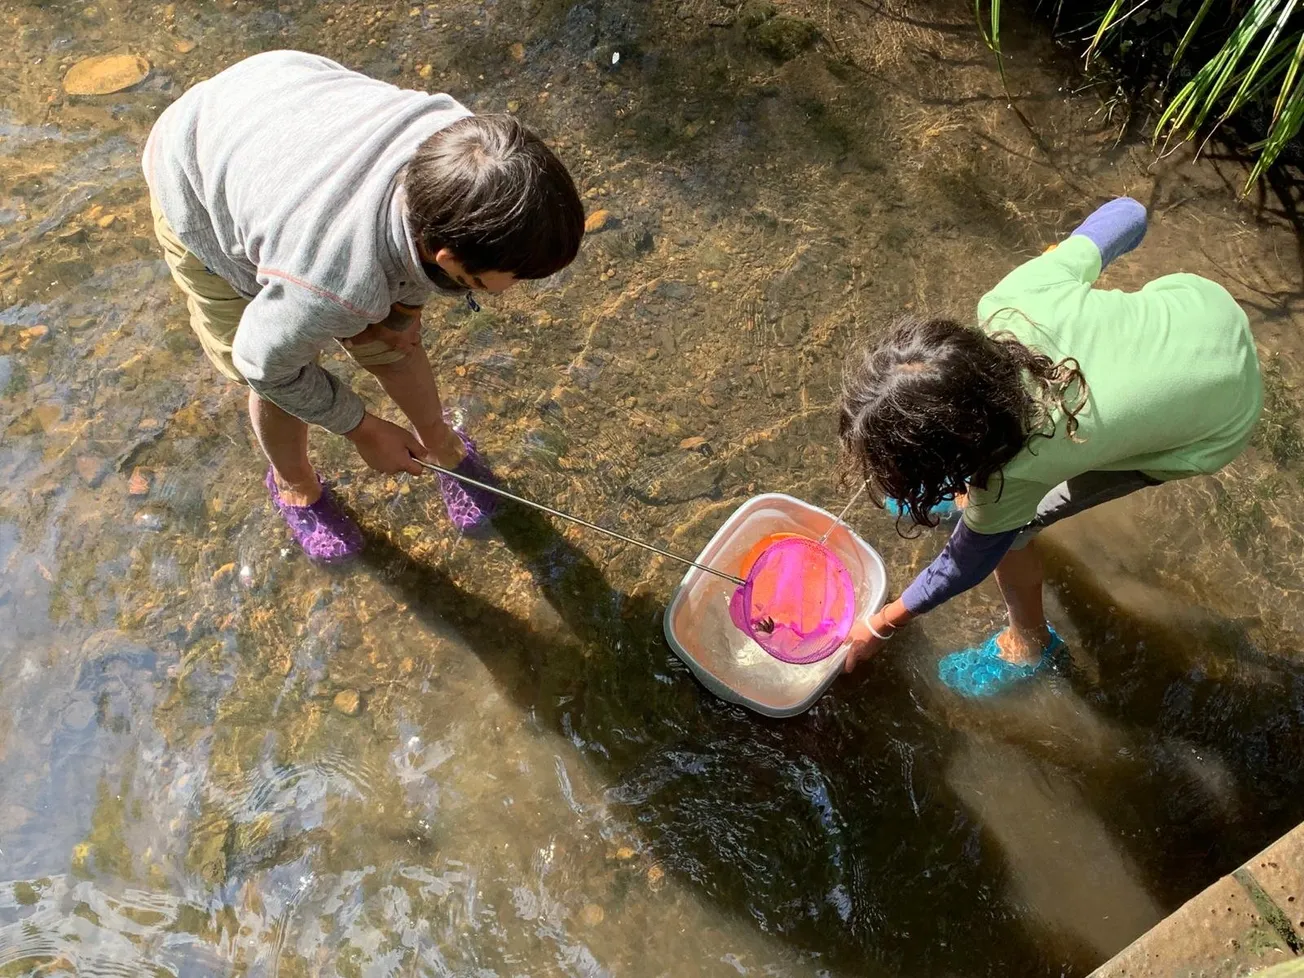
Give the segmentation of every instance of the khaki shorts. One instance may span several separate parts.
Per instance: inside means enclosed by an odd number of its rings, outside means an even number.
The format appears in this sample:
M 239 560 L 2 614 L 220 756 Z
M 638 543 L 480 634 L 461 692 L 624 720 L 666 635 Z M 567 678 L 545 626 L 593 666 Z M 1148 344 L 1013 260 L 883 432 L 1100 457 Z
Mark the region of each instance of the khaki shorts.
M 186 297 L 191 326 L 210 361 L 227 378 L 242 384 L 247 382 L 232 362 L 232 346 L 241 317 L 249 301 L 220 276 L 208 269 L 200 259 L 188 250 L 171 229 L 153 195 L 150 200 L 155 232 L 174 280 Z M 361 366 L 368 367 L 397 363 L 409 355 L 377 340 L 342 348 Z

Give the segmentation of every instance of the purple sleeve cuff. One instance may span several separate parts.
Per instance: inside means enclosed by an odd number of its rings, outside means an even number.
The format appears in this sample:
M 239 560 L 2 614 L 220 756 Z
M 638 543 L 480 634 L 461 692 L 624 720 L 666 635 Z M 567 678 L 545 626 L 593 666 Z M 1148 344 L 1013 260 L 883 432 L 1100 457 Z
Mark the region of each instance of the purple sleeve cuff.
M 1132 198 L 1122 197 L 1110 201 L 1094 211 L 1072 234 L 1086 237 L 1096 245 L 1101 254 L 1101 271 L 1114 260 L 1132 250 L 1141 243 L 1147 228 L 1147 218 L 1145 206 Z
M 943 551 L 910 585 L 900 598 L 911 615 L 923 614 L 980 583 L 993 571 L 1010 548 L 1020 531 L 1013 530 L 997 534 L 981 534 L 969 528 L 961 518 Z

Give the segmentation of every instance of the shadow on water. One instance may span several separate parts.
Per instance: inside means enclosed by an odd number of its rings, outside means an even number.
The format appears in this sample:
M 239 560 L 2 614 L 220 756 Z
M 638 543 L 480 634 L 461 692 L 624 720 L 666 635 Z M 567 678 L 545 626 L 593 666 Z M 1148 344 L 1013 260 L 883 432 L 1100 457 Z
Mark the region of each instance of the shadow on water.
M 1081 974 L 1208 882 L 1211 866 L 1226 873 L 1300 818 L 1304 779 L 1296 760 L 1304 746 L 1304 673 L 1293 661 L 1250 650 L 1238 626 L 1207 613 L 1174 621 L 1118 610 L 1116 597 L 1064 549 L 1049 545 L 1049 578 L 1078 637 L 1075 667 L 1040 690 L 996 704 L 956 704 L 923 676 L 940 653 L 919 637 L 872 663 L 800 718 L 771 722 L 717 701 L 688 681 L 662 640 L 659 601 L 613 590 L 595 564 L 535 512 L 508 506 L 494 522 L 505 544 L 521 559 L 569 634 L 548 633 L 461 589 L 444 570 L 423 565 L 374 537 L 366 561 L 430 628 L 452 627 L 523 709 L 576 744 L 607 779 L 606 798 L 639 826 L 659 862 L 712 900 L 852 972 L 874 962 L 883 973 Z M 1212 657 L 1230 665 L 1210 675 L 1194 662 Z M 1090 866 L 1081 865 L 1067 853 L 1092 854 Z
M 923 717 L 907 715 L 884 726 L 822 707 L 797 720 L 768 721 L 716 700 L 697 687 L 669 652 L 661 633 L 662 604 L 652 595 L 628 595 L 612 589 L 597 566 L 534 511 L 507 505 L 495 519 L 495 528 L 526 568 L 565 628 L 549 634 L 459 587 L 447 572 L 415 561 L 382 538 L 371 537 L 364 560 L 429 629 L 453 629 L 521 708 L 577 745 L 607 779 L 606 801 L 627 812 L 664 869 L 708 899 L 823 957 L 829 964 L 864 970 L 878 960 L 884 973 L 896 973 L 903 959 L 919 959 L 907 936 L 920 904 L 904 865 L 921 856 L 890 823 L 921 817 L 900 794 L 902 770 L 921 787 L 930 780 L 922 770 L 939 746 Z M 861 686 L 892 689 L 898 667 L 884 661 Z M 967 888 L 949 867 L 950 886 L 979 892 L 989 881 L 972 859 Z M 953 829 L 947 814 L 934 830 L 939 840 Z M 885 752 L 861 739 L 872 728 Z M 859 799 L 873 799 L 874 822 Z M 936 950 L 938 963 L 950 957 L 944 947 Z M 872 713 L 879 696 L 861 704 Z M 930 831 L 914 823 L 908 835 Z
M 1099 714 L 1126 731 L 1142 752 L 1132 776 L 1112 785 L 1106 811 L 1116 822 L 1119 837 L 1142 839 L 1164 825 L 1159 845 L 1137 844 L 1133 857 L 1146 866 L 1155 894 L 1170 905 L 1208 884 L 1211 870 L 1224 874 L 1252 856 L 1263 844 L 1294 827 L 1304 813 L 1304 766 L 1304 669 L 1294 651 L 1256 649 L 1242 623 L 1172 601 L 1150 604 L 1120 601 L 1120 590 L 1103 585 L 1087 564 L 1067 549 L 1054 547 L 1048 561 L 1048 577 L 1087 654 L 1072 675 L 1074 690 Z M 1158 777 L 1165 778 L 1166 790 L 1155 790 Z
M 494 523 L 505 544 L 521 559 L 565 628 L 548 632 L 459 587 L 448 571 L 419 563 L 382 538 L 372 537 L 365 561 L 429 629 L 452 629 L 524 711 L 577 745 L 606 780 L 605 799 L 637 825 L 658 863 L 711 901 L 853 974 L 1082 974 L 1202 883 L 1191 855 L 1243 834 L 1233 822 L 1187 821 L 1207 804 L 1206 784 L 1172 794 L 1164 811 L 1144 810 L 1158 779 L 1182 775 L 1168 741 L 1182 732 L 1136 730 L 1141 703 L 1123 701 L 1098 708 L 1093 690 L 1079 698 L 1068 687 L 984 710 L 951 703 L 923 676 L 940 653 L 917 634 L 840 685 L 808 714 L 785 721 L 768 721 L 716 700 L 689 680 L 662 640 L 659 600 L 615 591 L 589 557 L 532 510 L 506 506 Z M 1138 834 L 1156 824 L 1173 837 L 1158 850 Z M 1226 737 L 1226 728 L 1211 720 L 1205 731 L 1213 742 Z M 1093 866 L 1083 867 L 1065 852 L 1092 853 Z M 1263 770 L 1249 757 L 1238 778 Z M 1090 631 L 1083 640 L 1094 649 L 1101 637 Z M 1273 713 L 1256 698 L 1255 716 Z

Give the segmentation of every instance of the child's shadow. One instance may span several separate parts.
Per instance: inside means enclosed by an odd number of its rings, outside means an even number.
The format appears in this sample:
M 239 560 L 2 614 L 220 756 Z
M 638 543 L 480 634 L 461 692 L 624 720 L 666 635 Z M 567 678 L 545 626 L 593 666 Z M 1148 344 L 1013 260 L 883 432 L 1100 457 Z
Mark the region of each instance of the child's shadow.
M 656 689 L 667 685 L 654 677 L 676 667 L 667 662 L 660 636 L 661 604 L 648 595 L 630 596 L 613 589 L 593 561 L 561 536 L 545 517 L 519 505 L 504 504 L 494 518 L 494 526 L 509 550 L 527 568 L 533 583 L 562 624 L 523 619 L 461 585 L 446 569 L 415 560 L 384 537 L 369 535 L 363 560 L 430 630 L 453 634 L 482 660 L 502 689 L 551 727 L 561 721 L 561 714 L 583 712 L 575 697 L 603 697 L 610 712 L 650 712 L 658 706 Z
M 446 570 L 416 562 L 384 538 L 372 538 L 365 559 L 431 631 L 455 634 L 488 668 L 501 689 L 544 727 L 570 739 L 607 781 L 606 802 L 628 813 L 654 857 L 671 873 L 708 893 L 713 901 L 802 948 L 818 949 L 827 963 L 862 971 L 868 954 L 889 970 L 962 971 L 969 954 L 964 940 L 923 947 L 909 935 L 935 931 L 938 898 L 979 907 L 1004 869 L 998 854 L 975 852 L 972 833 L 942 774 L 954 739 L 912 692 L 918 688 L 917 663 L 937 658 L 919 634 L 907 641 L 913 655 L 878 656 L 800 717 L 778 721 L 757 716 L 705 693 L 668 648 L 661 631 L 663 604 L 654 594 L 626 594 L 611 587 L 595 563 L 531 509 L 506 505 L 494 526 L 564 627 L 550 627 L 543 612 L 527 621 L 466 590 Z M 1026 972 L 1041 953 L 1019 922 L 981 913 L 960 929 L 972 929 L 1009 973 Z
M 1220 873 L 1229 872 L 1304 818 L 1304 668 L 1290 653 L 1278 654 L 1256 648 L 1242 626 L 1156 591 L 1149 601 L 1098 580 L 1087 564 L 1062 547 L 1047 547 L 1047 575 L 1077 633 L 1083 652 L 1070 677 L 1077 692 L 1090 706 L 1129 734 L 1141 754 L 1132 773 L 1108 786 L 1113 803 L 1107 807 L 1122 837 L 1144 838 L 1146 826 L 1172 826 L 1162 846 L 1139 845 L 1133 855 L 1147 867 L 1152 887 L 1172 902 L 1190 897 Z M 1167 784 L 1167 791 L 1154 791 L 1157 780 Z

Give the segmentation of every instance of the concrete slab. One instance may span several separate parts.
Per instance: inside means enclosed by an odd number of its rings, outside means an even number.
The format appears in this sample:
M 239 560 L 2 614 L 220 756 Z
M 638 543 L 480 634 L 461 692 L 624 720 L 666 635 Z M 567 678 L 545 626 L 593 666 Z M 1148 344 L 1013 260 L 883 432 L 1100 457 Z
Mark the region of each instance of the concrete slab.
M 1228 875 L 1220 879 L 1160 923 L 1092 974 L 1091 978 L 1239 978 L 1295 958 L 1295 954 L 1255 905 L 1240 882 Z
M 1304 947 L 1304 823 L 1244 865 L 1250 873 L 1266 895 L 1281 912 L 1282 916 L 1293 932 L 1295 949 L 1300 952 Z

